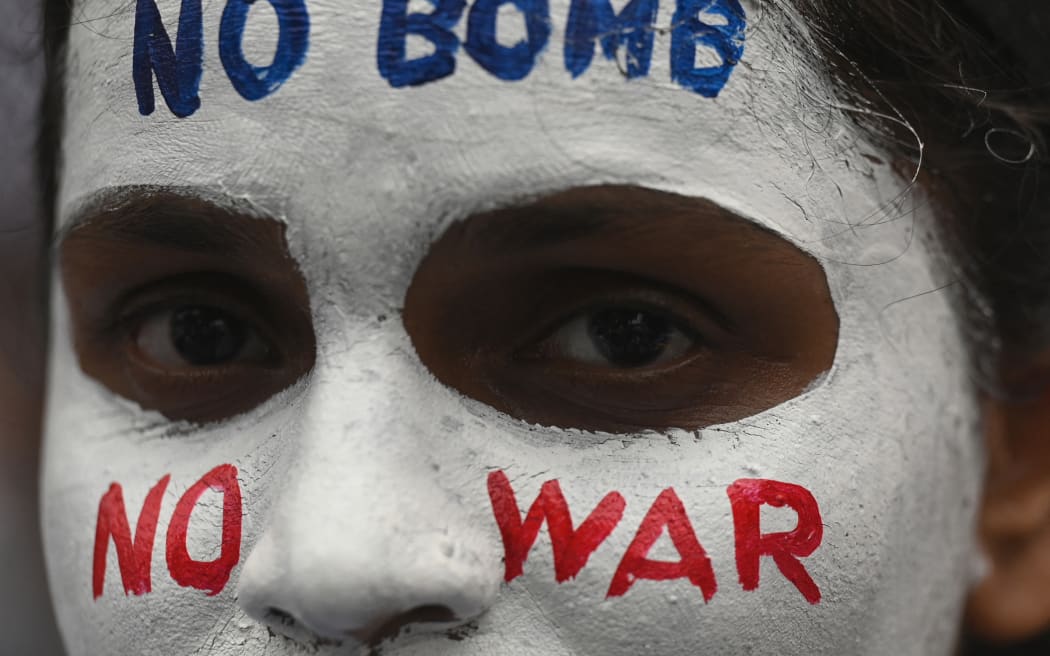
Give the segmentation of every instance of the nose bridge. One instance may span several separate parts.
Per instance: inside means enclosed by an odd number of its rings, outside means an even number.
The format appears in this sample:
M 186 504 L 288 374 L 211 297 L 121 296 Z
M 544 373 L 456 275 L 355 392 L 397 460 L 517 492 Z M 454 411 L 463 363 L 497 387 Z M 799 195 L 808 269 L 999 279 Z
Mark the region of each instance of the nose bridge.
M 294 436 L 281 497 L 274 503 L 270 519 L 241 571 L 239 597 L 248 613 L 269 623 L 288 616 L 323 637 L 342 639 L 420 609 L 440 609 L 438 616 L 466 620 L 483 612 L 499 589 L 499 555 L 489 546 L 469 497 L 440 478 L 442 468 L 427 450 L 427 416 L 405 409 L 426 407 L 426 380 L 408 361 L 372 341 L 320 360 L 302 407 L 301 433 Z M 386 354 L 377 359 L 376 349 Z

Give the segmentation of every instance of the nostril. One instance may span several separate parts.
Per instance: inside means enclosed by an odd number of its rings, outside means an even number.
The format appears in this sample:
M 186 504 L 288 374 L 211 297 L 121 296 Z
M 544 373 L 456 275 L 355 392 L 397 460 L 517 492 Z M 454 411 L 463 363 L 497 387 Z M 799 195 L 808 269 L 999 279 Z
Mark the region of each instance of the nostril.
M 395 637 L 405 628 L 415 624 L 454 624 L 460 621 L 452 610 L 445 606 L 439 605 L 424 605 L 388 618 L 382 619 L 369 626 L 346 632 L 360 642 L 374 646 L 387 639 Z
M 269 624 L 278 624 L 285 627 L 293 626 L 296 622 L 293 616 L 289 613 L 279 608 L 273 607 L 266 608 L 265 617 L 265 621 Z
M 406 613 L 400 618 L 403 624 L 422 623 L 449 623 L 459 621 L 454 612 L 446 606 L 438 605 L 425 605 L 416 608 Z
M 342 644 L 340 640 L 331 640 L 315 633 L 302 623 L 297 620 L 295 616 L 281 608 L 270 606 L 263 610 L 261 620 L 271 633 L 271 635 L 278 634 L 297 644 L 306 646 L 312 649 L 311 653 L 315 653 L 318 648 L 323 645 L 338 646 Z

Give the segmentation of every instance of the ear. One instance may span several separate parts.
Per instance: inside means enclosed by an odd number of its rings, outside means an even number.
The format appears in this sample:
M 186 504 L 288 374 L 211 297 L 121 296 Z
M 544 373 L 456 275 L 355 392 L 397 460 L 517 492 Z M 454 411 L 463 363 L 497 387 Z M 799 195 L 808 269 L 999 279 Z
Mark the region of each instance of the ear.
M 1043 368 L 1041 382 L 1033 394 L 1031 385 L 1022 401 L 987 397 L 983 403 L 988 461 L 986 487 L 979 522 L 979 533 L 988 564 L 986 575 L 972 591 L 967 612 L 969 629 L 979 636 L 995 641 L 1010 642 L 1032 637 L 1050 626 L 1050 385 L 1046 376 L 1050 369 Z

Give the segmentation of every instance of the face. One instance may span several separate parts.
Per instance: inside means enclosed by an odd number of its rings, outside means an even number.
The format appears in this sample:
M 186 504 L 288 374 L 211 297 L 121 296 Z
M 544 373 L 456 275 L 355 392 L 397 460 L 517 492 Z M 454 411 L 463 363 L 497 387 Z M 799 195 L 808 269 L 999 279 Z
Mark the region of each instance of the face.
M 45 539 L 53 593 L 67 646 L 73 654 L 531 654 L 948 654 L 974 559 L 973 521 L 982 461 L 964 348 L 946 295 L 930 206 L 838 105 L 797 15 L 755 4 L 662 2 L 636 20 L 676 27 L 617 43 L 597 40 L 587 61 L 579 36 L 613 19 L 582 2 L 360 5 L 324 0 L 218 6 L 162 0 L 131 12 L 122 0 L 81 2 L 70 45 L 43 489 Z M 166 25 L 181 64 L 166 66 L 156 26 Z M 406 10 L 435 16 L 398 22 Z

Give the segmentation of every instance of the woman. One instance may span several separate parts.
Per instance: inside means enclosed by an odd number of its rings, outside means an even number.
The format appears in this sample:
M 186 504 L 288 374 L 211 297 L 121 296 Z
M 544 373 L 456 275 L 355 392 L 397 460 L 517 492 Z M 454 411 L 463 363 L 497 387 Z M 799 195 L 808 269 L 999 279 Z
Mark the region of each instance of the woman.
M 1045 192 L 1028 181 L 1046 166 L 1038 113 L 1026 107 L 1018 51 L 990 47 L 992 20 L 923 2 L 633 2 L 615 7 L 600 0 L 348 3 L 232 0 L 221 7 L 188 0 L 105 1 L 54 9 L 54 25 L 73 24 L 52 60 L 61 76 L 61 161 L 53 191 L 57 258 L 43 493 L 45 542 L 59 622 L 73 654 L 189 653 L 588 654 L 952 654 L 966 603 L 968 627 L 998 640 L 1029 637 L 1050 622 L 1046 352 Z

